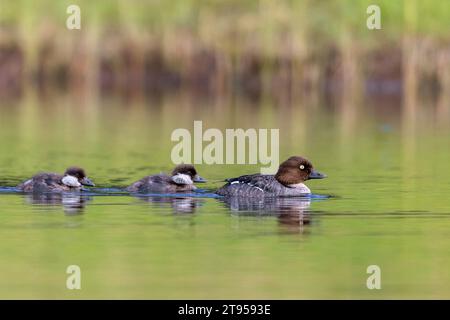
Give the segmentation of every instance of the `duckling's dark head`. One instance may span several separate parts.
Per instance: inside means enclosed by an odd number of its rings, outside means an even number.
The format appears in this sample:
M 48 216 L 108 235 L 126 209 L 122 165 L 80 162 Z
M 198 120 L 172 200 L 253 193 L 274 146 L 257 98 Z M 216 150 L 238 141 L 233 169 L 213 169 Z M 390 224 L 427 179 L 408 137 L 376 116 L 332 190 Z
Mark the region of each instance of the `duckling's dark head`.
M 71 167 L 67 169 L 64 175 L 67 176 L 75 177 L 79 182 L 81 184 L 87 186 L 95 186 L 95 184 L 87 177 L 85 172 L 84 169 L 77 167 Z
M 294 186 L 298 184 L 302 183 L 310 179 L 321 179 L 326 178 L 326 175 L 319 172 L 315 170 L 311 162 L 305 158 L 298 156 L 293 156 L 288 159 L 281 164 L 278 171 L 275 176 L 278 182 L 279 182 L 285 186 Z
M 186 183 L 181 183 L 184 184 L 189 184 L 189 180 L 190 179 L 192 184 L 193 183 L 199 183 L 206 182 L 206 180 L 201 177 L 197 172 L 194 166 L 190 164 L 181 164 L 176 166 L 172 172 L 172 177 L 181 177 L 182 179 L 178 179 L 182 182 L 183 178 L 183 176 L 185 176 L 189 177 L 189 179 L 183 179 L 185 180 L 187 180 Z

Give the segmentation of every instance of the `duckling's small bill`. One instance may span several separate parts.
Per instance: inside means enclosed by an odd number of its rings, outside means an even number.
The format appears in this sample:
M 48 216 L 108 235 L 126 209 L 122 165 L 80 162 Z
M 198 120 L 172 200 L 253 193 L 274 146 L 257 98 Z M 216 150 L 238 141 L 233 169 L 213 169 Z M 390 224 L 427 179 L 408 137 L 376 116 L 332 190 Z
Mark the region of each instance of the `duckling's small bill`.
M 80 181 L 80 183 L 85 186 L 95 187 L 95 185 L 89 178 L 85 177 Z
M 208 181 L 202 177 L 198 175 L 196 175 L 193 180 L 194 183 L 205 183 Z

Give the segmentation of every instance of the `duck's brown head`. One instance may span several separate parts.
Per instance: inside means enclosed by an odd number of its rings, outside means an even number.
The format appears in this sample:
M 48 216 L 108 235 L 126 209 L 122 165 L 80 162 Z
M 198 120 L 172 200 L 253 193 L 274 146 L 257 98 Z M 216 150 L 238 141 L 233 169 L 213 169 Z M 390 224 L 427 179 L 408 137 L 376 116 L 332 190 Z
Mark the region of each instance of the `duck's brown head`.
M 197 172 L 193 165 L 189 164 L 181 164 L 176 166 L 172 172 L 172 180 L 177 183 L 179 184 L 183 184 L 202 183 L 207 181 L 201 177 Z
M 77 179 L 79 183 L 85 186 L 95 186 L 95 184 L 87 177 L 85 172 L 84 169 L 77 167 L 71 167 L 67 169 L 64 175 L 67 176 L 73 177 Z
M 302 157 L 298 156 L 294 156 L 280 164 L 278 172 L 275 175 L 276 180 L 287 187 L 293 187 L 298 184 L 302 183 L 310 179 L 321 179 L 326 178 L 326 175 L 319 172 L 314 169 L 312 163 L 308 160 Z

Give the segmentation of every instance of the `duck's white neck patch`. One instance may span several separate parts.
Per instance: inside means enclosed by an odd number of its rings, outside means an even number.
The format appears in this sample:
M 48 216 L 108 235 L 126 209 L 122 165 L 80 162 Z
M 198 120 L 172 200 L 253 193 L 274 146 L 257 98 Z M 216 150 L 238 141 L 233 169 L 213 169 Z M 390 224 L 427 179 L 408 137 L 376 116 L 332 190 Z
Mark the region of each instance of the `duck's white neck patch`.
M 73 176 L 67 175 L 63 177 L 62 182 L 65 185 L 69 187 L 81 187 L 81 185 L 77 178 Z
M 306 194 L 311 193 L 310 189 L 304 184 L 303 183 L 300 183 L 296 184 L 292 184 L 288 186 L 291 188 L 292 188 L 296 189 L 300 191 L 300 193 L 304 193 Z
M 188 175 L 179 173 L 173 176 L 172 177 L 172 181 L 177 184 L 184 185 L 194 184 L 190 176 Z

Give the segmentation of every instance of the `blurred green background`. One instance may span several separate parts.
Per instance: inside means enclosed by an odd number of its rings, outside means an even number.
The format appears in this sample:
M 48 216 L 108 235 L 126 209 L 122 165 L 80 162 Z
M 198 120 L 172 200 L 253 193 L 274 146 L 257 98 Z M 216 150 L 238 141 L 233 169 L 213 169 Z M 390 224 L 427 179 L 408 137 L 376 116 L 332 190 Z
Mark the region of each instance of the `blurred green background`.
M 262 95 L 275 96 L 283 101 L 300 96 L 323 93 L 340 94 L 344 91 L 357 91 L 372 94 L 402 92 L 412 95 L 412 91 L 420 90 L 437 94 L 449 90 L 449 32 L 450 10 L 446 1 L 399 1 L 332 0 L 324 1 L 272 1 L 268 0 L 250 1 L 147 1 L 34 1 L 2 1 L 0 13 L 0 43 L 1 67 L 0 89 L 4 95 L 17 93 L 27 83 L 76 89 L 85 89 L 111 92 L 121 90 L 132 96 L 143 91 L 154 94 L 187 88 L 201 95 L 210 94 L 214 95 L 239 94 L 248 95 L 253 99 Z M 68 30 L 65 26 L 68 15 L 65 10 L 72 3 L 81 7 L 81 30 Z M 366 26 L 367 6 L 377 4 L 381 10 L 381 30 L 369 30 Z

